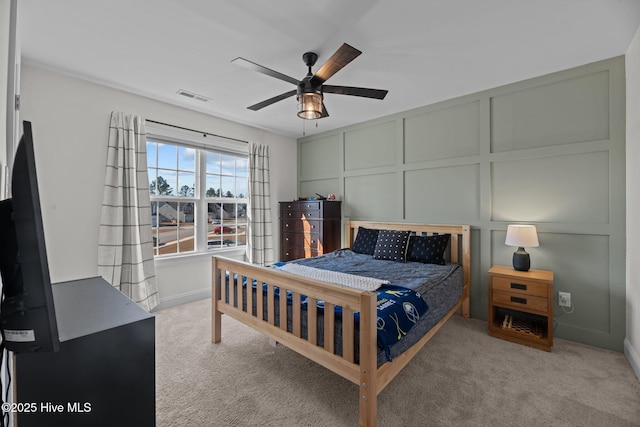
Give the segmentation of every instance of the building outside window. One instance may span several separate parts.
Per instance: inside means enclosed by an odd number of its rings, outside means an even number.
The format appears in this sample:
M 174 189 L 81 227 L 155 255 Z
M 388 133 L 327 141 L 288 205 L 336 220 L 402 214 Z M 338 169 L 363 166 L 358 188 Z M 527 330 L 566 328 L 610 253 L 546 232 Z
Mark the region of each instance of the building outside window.
M 179 137 L 168 138 L 147 133 L 147 159 L 151 205 L 154 254 L 160 256 L 207 252 L 246 245 L 248 186 L 248 154 L 234 152 L 202 144 L 194 146 L 193 141 L 180 141 Z

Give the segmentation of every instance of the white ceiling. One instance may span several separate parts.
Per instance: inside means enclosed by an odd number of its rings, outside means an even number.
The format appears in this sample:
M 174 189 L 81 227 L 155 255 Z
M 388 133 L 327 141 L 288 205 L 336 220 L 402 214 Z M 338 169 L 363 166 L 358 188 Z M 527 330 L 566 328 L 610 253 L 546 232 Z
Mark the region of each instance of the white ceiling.
M 332 85 L 358 86 L 390 90 L 384 101 L 326 93 L 324 102 L 331 117 L 305 123 L 306 136 L 517 81 L 624 54 L 640 23 L 640 0 L 311 0 L 178 0 L 32 0 L 20 2 L 22 55 L 23 61 L 188 108 L 297 138 L 303 135 L 303 120 L 297 117 L 295 96 L 257 111 L 247 110 L 248 106 L 290 90 L 296 86 L 230 63 L 233 58 L 242 57 L 300 80 L 307 73 L 301 54 L 311 50 L 319 55 L 314 71 L 345 41 L 364 53 L 326 82 Z M 179 88 L 212 98 L 206 104 L 176 94 Z

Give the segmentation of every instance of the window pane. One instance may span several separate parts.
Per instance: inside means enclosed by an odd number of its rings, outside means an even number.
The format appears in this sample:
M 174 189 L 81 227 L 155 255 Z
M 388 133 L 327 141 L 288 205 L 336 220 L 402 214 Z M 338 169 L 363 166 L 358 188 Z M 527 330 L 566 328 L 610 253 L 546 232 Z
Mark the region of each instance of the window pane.
M 177 167 L 177 146 L 159 143 L 158 146 L 158 168 L 174 169 L 174 171 Z
M 193 197 L 195 193 L 195 174 L 190 172 L 179 172 L 178 177 L 177 188 L 179 188 L 178 195 L 185 197 Z
M 236 157 L 236 176 L 244 177 L 248 176 L 248 159 L 246 158 L 242 158 L 238 157 L 237 159 Z
M 239 224 L 236 229 L 237 229 L 236 238 L 236 245 L 238 246 L 242 246 L 246 245 L 246 228 L 247 228 L 246 224 Z
M 219 224 L 221 223 L 222 215 L 222 208 L 220 203 L 209 203 L 208 206 L 208 212 L 210 221 L 208 221 L 212 224 Z
M 152 141 L 148 141 L 146 145 L 147 153 L 147 164 L 148 168 L 151 167 L 156 167 L 157 163 L 157 145 L 156 143 Z
M 157 187 L 156 189 L 157 181 L 157 169 L 153 168 L 148 168 L 149 188 L 150 194 L 153 195 L 157 194 Z
M 177 253 L 178 229 L 177 223 L 178 217 L 178 203 L 172 202 L 158 202 L 157 212 L 158 214 L 158 253 L 162 255 Z
M 184 171 L 190 171 L 195 172 L 195 149 L 191 148 L 183 147 L 178 147 L 179 160 L 178 165 L 178 169 Z
M 222 209 L 222 205 L 218 203 L 208 203 L 208 219 L 209 217 L 207 234 L 208 248 L 210 249 L 219 248 L 225 246 L 223 242 L 222 235 L 224 225 L 223 224 L 224 211 Z
M 220 175 L 206 175 L 206 190 L 205 197 L 220 197 Z
M 223 176 L 221 177 L 222 185 L 222 192 L 221 197 L 235 197 L 235 178 L 233 177 Z
M 244 198 L 248 197 L 248 182 L 246 177 L 244 178 L 236 178 L 236 197 L 240 198 Z
M 157 195 L 176 195 L 177 182 L 176 171 L 174 170 L 166 170 L 158 169 L 157 188 Z
M 195 208 L 194 203 L 180 203 L 180 208 L 178 234 L 178 252 L 182 253 L 185 252 L 190 252 L 195 250 L 195 231 L 194 214 Z
M 235 156 L 227 155 L 222 154 L 221 159 L 221 164 L 222 172 L 220 172 L 224 175 L 234 175 L 235 171 Z
M 237 215 L 238 223 L 246 223 L 247 219 L 247 204 L 245 203 L 238 203 L 237 206 Z
M 237 212 L 236 211 L 236 205 L 232 203 L 225 203 L 222 205 L 224 214 L 222 232 L 222 238 L 224 243 L 228 246 L 237 246 L 236 229 L 237 226 L 236 221 Z
M 158 238 L 158 202 L 151 202 L 151 215 L 152 235 L 154 251 L 154 255 L 158 255 L 158 243 L 159 245 Z
M 221 153 L 215 153 L 207 152 L 206 157 L 206 173 L 213 174 L 220 174 L 220 165 Z
M 180 203 L 180 209 L 179 224 L 181 227 L 187 225 L 194 225 L 194 221 L 195 203 Z

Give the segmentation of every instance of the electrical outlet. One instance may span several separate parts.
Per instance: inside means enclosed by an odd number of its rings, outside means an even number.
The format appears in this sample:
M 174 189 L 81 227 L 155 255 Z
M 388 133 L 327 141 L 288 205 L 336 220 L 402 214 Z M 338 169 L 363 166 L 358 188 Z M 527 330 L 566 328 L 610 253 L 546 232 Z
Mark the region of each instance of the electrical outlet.
M 571 294 L 566 292 L 559 292 L 558 295 L 559 296 L 558 301 L 559 306 L 564 307 L 570 307 L 572 306 L 571 301 Z

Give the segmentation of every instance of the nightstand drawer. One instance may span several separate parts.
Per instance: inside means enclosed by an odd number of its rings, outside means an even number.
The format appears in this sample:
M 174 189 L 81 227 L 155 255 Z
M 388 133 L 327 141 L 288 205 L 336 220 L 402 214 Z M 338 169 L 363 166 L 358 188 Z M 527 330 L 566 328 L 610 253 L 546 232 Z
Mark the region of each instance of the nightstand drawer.
M 547 297 L 547 283 L 542 283 L 529 281 L 525 279 L 515 278 L 492 277 L 493 285 L 493 290 L 507 291 L 513 293 L 537 296 L 545 298 Z
M 542 297 L 520 294 L 494 289 L 491 303 L 523 309 L 524 308 L 541 312 L 547 312 L 547 306 L 548 300 L 546 297 Z

